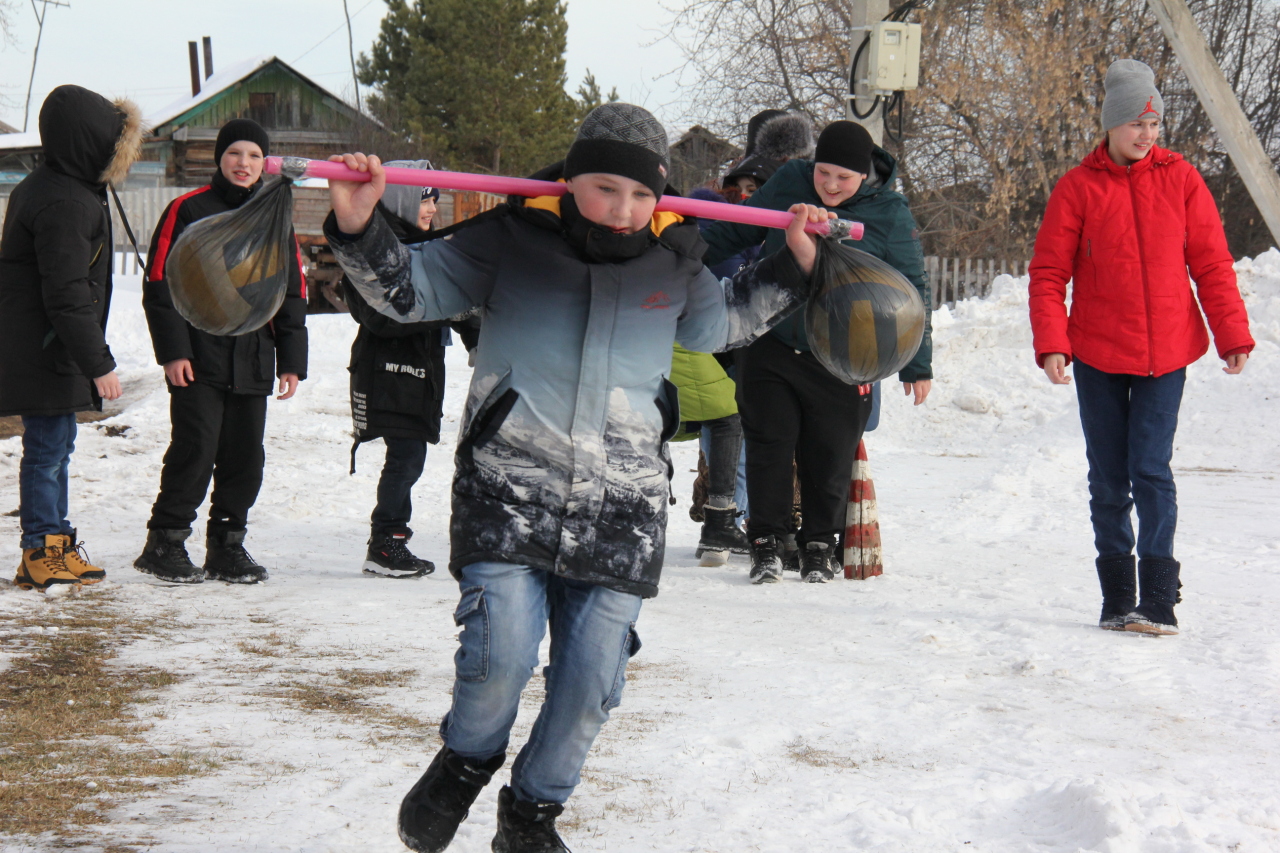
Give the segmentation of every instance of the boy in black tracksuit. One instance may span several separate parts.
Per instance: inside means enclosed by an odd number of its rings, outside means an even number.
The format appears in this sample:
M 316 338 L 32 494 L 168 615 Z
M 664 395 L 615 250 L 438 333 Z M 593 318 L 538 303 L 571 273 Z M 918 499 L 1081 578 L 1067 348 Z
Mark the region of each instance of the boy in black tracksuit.
M 444 349 L 451 341 L 449 321 L 400 323 L 371 308 L 356 288 L 345 282 L 342 296 L 360 328 L 352 347 L 349 367 L 354 439 L 351 472 L 355 471 L 355 454 L 360 444 L 381 437 L 387 449 L 377 491 L 377 502 L 371 515 L 371 534 L 363 572 L 390 577 L 418 577 L 435 571 L 434 563 L 415 556 L 406 546 L 413 533 L 408 526 L 412 512 L 411 491 L 423 471 L 428 444 L 439 443 L 445 380 Z M 429 240 L 439 189 L 389 185 L 378 207 L 399 241 L 407 245 Z M 432 169 L 430 160 L 392 162 L 389 166 Z M 465 342 L 474 345 L 472 327 L 461 327 Z
M 216 171 L 210 184 L 174 200 L 165 210 L 153 236 L 144 285 L 143 303 L 158 363 L 164 366 L 170 395 L 171 443 L 164 457 L 160 488 L 148 525 L 147 545 L 134 567 L 168 581 L 197 583 L 208 577 L 229 582 L 254 583 L 267 579 L 267 573 L 243 548 L 248 513 L 258 494 L 263 477 L 266 400 L 278 375 L 282 400 L 292 396 L 299 381 L 306 378 L 307 346 L 305 285 L 300 258 L 291 266 L 286 299 L 272 320 L 259 330 L 235 336 L 215 336 L 194 328 L 176 312 L 164 269 L 173 244 L 191 222 L 240 207 L 261 187 L 262 162 L 270 148 L 266 131 L 249 119 L 234 119 L 222 127 L 215 146 Z M 214 486 L 207 530 L 207 553 L 203 569 L 192 565 L 184 545 L 212 478 Z

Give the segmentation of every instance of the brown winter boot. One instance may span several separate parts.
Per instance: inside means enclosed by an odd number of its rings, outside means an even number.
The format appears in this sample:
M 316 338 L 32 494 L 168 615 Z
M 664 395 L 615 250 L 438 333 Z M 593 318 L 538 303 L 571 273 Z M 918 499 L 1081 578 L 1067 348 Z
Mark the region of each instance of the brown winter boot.
M 23 549 L 23 557 L 14 581 L 15 585 L 27 590 L 37 589 L 44 593 L 51 585 L 62 584 L 79 584 L 80 580 L 68 570 L 63 553 L 63 535 L 45 535 L 45 544 L 44 548 Z
M 93 584 L 105 579 L 106 575 L 105 570 L 95 566 L 88 562 L 88 556 L 85 550 L 83 541 L 76 542 L 76 532 L 73 528 L 70 534 L 62 534 L 64 561 L 69 572 L 80 580 L 84 584 Z

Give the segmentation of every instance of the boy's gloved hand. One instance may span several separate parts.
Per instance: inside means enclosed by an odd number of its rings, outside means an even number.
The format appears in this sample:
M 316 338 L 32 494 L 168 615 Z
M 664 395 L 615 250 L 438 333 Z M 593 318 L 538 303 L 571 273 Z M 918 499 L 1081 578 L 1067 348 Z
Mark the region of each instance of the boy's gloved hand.
M 382 196 L 386 185 L 385 172 L 378 156 L 355 153 L 329 156 L 329 161 L 342 163 L 349 169 L 369 173 L 373 179 L 369 182 L 329 181 L 331 202 L 339 229 L 346 234 L 359 235 L 365 231 L 372 216 L 377 203 Z
M 818 238 L 805 232 L 804 228 L 808 222 L 821 222 L 828 219 L 835 219 L 837 214 L 813 205 L 797 204 L 790 207 L 788 212 L 795 215 L 786 230 L 787 245 L 796 261 L 806 276 L 811 274 L 816 257 L 816 242 Z

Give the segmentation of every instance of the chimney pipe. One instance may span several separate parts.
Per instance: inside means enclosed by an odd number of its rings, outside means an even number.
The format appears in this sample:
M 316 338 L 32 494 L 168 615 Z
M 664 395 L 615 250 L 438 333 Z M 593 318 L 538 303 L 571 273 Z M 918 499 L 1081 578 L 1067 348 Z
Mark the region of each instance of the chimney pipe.
M 211 42 L 211 37 L 205 35 L 202 40 L 203 42 L 203 50 L 205 70 L 204 78 L 207 79 L 213 75 L 213 62 Z
M 193 97 L 199 94 L 201 89 L 199 69 L 199 60 L 197 44 L 195 41 L 188 41 L 191 85 Z

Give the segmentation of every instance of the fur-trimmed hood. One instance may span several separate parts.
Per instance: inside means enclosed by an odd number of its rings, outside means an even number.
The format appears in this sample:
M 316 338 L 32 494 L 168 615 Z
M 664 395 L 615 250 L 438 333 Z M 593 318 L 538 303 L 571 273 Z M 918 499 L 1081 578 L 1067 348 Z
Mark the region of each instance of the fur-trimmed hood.
M 146 131 L 137 105 L 127 99 L 119 98 L 112 102 L 98 94 L 75 85 L 62 85 L 53 90 L 42 105 L 39 124 L 46 165 L 55 171 L 96 185 L 121 183 L 139 156 Z
M 807 116 L 798 112 L 788 112 L 768 120 L 759 128 L 755 147 L 752 153 L 761 158 L 780 162 L 810 157 L 815 147 L 815 140 L 813 124 Z

